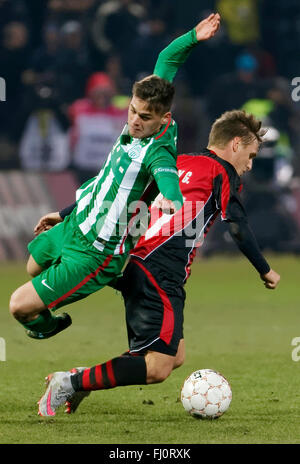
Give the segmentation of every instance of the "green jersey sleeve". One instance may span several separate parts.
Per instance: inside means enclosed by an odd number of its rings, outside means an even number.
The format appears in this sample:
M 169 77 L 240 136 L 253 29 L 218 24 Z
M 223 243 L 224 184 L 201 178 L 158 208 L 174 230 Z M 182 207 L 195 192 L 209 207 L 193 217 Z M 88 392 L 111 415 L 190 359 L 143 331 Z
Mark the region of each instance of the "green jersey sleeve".
M 179 180 L 178 173 L 176 165 L 176 161 L 172 154 L 167 151 L 164 147 L 161 147 L 152 159 L 148 166 L 149 171 L 155 180 L 159 190 L 165 198 L 174 202 L 181 207 L 183 204 L 183 199 L 181 191 L 179 185 Z
M 172 82 L 179 68 L 186 60 L 190 54 L 192 50 L 198 43 L 196 35 L 196 30 L 192 28 L 192 30 L 179 37 L 173 41 L 160 53 L 154 69 L 154 74 L 162 78 Z
M 164 173 L 159 176 L 155 177 L 156 182 L 159 190 L 165 198 L 172 201 L 175 205 L 177 211 L 181 208 L 183 204 L 183 197 L 180 189 L 179 184 L 173 176 L 169 174 Z M 177 175 L 177 181 L 178 179 L 178 173 Z

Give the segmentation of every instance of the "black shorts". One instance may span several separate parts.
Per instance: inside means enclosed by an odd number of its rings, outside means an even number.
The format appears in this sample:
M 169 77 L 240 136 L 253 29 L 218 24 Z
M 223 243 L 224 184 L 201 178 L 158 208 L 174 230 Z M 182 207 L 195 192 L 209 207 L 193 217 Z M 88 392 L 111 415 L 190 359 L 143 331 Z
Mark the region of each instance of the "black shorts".
M 144 261 L 137 258 L 131 258 L 124 272 L 124 276 L 121 280 L 119 289 L 121 290 L 124 298 L 126 310 L 126 320 L 129 346 L 129 350 L 132 354 L 137 353 L 142 354 L 149 350 L 175 356 L 177 352 L 179 342 L 183 337 L 183 313 L 185 298 L 185 293 L 183 286 L 179 286 L 169 281 L 165 271 L 163 272 L 154 265 L 151 264 L 151 260 Z

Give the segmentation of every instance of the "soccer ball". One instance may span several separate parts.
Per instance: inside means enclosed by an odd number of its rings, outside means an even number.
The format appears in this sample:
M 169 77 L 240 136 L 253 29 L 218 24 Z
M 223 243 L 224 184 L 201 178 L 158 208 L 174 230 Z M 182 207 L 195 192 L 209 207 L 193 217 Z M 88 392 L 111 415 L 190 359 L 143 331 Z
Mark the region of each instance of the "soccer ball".
M 212 419 L 220 417 L 229 407 L 232 397 L 232 393 L 230 385 L 228 382 L 220 373 L 210 369 L 202 369 L 194 372 L 188 377 L 186 379 L 181 390 L 181 401 L 185 410 L 194 417 L 203 418 L 210 418 Z

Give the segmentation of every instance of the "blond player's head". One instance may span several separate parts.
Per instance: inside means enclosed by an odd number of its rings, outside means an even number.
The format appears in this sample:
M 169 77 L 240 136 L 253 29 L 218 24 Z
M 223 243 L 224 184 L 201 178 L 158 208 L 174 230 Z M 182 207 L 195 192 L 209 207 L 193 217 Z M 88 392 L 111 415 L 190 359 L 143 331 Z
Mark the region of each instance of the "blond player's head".
M 223 113 L 213 124 L 209 136 L 208 147 L 220 156 L 233 165 L 239 176 L 251 170 L 253 161 L 257 154 L 264 135 L 266 131 L 261 128 L 261 121 L 255 118 L 253 115 L 241 110 L 233 110 Z
M 213 124 L 209 136 L 209 146 L 216 146 L 223 149 L 228 143 L 230 141 L 236 137 L 240 137 L 244 145 L 248 144 L 255 140 L 257 140 L 261 144 L 263 135 L 265 134 L 265 130 L 261 129 L 262 123 L 251 114 L 249 114 L 242 110 L 234 110 L 223 113 Z

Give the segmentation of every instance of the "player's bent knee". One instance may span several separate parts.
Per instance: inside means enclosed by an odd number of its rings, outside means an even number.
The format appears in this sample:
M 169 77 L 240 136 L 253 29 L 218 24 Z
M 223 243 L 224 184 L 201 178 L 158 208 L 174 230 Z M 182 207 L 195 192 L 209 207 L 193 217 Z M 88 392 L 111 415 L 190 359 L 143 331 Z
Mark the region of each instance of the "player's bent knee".
M 150 353 L 146 356 L 147 376 L 147 384 L 154 383 L 160 383 L 164 381 L 168 377 L 172 371 L 174 359 L 170 356 L 163 355 L 159 353 Z
M 181 357 L 175 358 L 174 363 L 173 369 L 175 369 L 183 365 L 185 360 L 185 357 L 183 356 Z
M 21 300 L 18 293 L 18 290 L 16 290 L 11 296 L 9 304 L 9 310 L 12 316 L 16 318 L 17 320 L 21 320 L 25 317 L 24 308 Z
M 184 339 L 181 339 L 178 348 L 177 353 L 175 357 L 174 362 L 173 369 L 175 369 L 179 367 L 184 364 L 185 358 L 185 348 Z
M 162 370 L 153 370 L 150 372 L 148 373 L 147 371 L 147 383 L 160 383 L 162 382 L 170 375 L 171 371 L 170 369 L 164 369 Z
M 44 309 L 45 309 L 45 305 L 37 294 L 32 285 L 30 281 L 28 283 L 22 286 L 15 290 L 11 296 L 9 304 L 9 310 L 13 317 L 15 317 L 18 321 L 23 322 L 30 320 Z
M 174 360 L 174 364 L 173 369 L 177 368 L 183 365 L 185 361 L 185 353 L 183 352 L 178 352 Z

